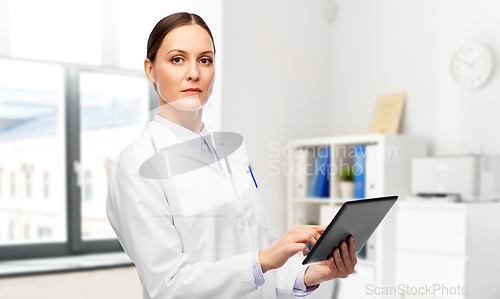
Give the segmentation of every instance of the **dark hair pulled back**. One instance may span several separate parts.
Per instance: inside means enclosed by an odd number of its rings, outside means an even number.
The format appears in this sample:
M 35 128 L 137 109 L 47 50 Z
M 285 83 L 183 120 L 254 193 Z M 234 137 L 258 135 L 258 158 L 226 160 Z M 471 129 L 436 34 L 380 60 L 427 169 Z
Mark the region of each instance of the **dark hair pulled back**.
M 186 25 L 196 24 L 200 26 L 207 31 L 212 41 L 214 48 L 214 56 L 215 54 L 215 45 L 213 37 L 210 30 L 207 25 L 201 17 L 196 14 L 192 13 L 182 12 L 178 12 L 170 15 L 164 18 L 157 23 L 153 29 L 149 37 L 147 45 L 147 58 L 149 58 L 152 63 L 155 61 L 157 53 L 165 36 L 171 31 L 176 28 Z

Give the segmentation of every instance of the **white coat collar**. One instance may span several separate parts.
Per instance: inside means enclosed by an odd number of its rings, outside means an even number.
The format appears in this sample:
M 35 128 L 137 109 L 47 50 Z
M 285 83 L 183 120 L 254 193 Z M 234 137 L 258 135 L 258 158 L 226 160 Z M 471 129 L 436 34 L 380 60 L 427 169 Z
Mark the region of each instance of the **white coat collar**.
M 156 122 L 147 122 L 142 134 L 156 144 L 156 153 L 142 164 L 145 166 L 140 172 L 145 178 L 159 178 L 170 178 L 175 185 L 177 196 L 186 199 L 178 201 L 186 205 L 183 210 L 183 215 L 193 215 L 200 212 L 196 210 L 201 206 L 192 203 L 194 199 L 214 197 L 203 205 L 203 211 L 208 210 L 220 204 L 232 202 L 232 205 L 241 205 L 240 201 L 231 201 L 248 191 L 253 183 L 251 175 L 246 170 L 247 155 L 243 139 L 235 151 L 234 147 L 239 143 L 232 140 L 230 135 L 235 133 L 216 135 L 214 146 L 219 155 L 222 171 L 212 164 L 207 165 L 205 161 L 198 162 L 200 155 L 191 145 L 182 148 L 183 152 L 177 152 L 174 145 L 184 142 L 167 128 Z M 169 161 L 162 158 L 167 148 L 173 146 L 173 153 L 182 155 L 188 159 L 182 162 L 187 167 L 194 166 L 193 171 L 184 172 L 177 175 L 170 176 L 173 164 L 169 165 Z M 215 187 L 218 192 L 201 193 L 206 189 L 193 188 L 193 185 L 188 182 L 201 181 L 208 182 L 212 191 Z M 240 214 L 229 213 L 231 218 L 235 223 Z M 230 153 L 226 158 L 223 153 Z M 209 132 L 213 141 L 213 133 Z M 189 207 L 197 207 L 194 211 Z M 157 166 L 160 169 L 154 170 Z M 167 157 L 171 155 L 168 152 Z M 199 168 L 200 165 L 206 165 Z
M 145 125 L 142 134 L 142 136 L 148 137 L 152 137 L 157 150 L 159 151 L 166 148 L 178 143 L 182 142 L 176 135 L 167 128 L 163 126 L 156 122 L 148 121 Z
M 182 140 L 171 131 L 167 128 L 156 122 L 152 121 L 147 121 L 142 133 L 142 136 L 150 138 L 153 144 L 156 148 L 155 150 L 155 154 L 167 148 L 185 141 Z M 220 162 L 223 171 L 212 165 L 208 165 L 211 167 L 204 167 L 212 170 L 216 170 L 216 175 L 223 175 L 227 179 L 231 176 L 227 170 L 226 159 L 221 159 Z M 191 147 L 187 147 L 185 152 L 183 154 L 199 161 L 205 163 L 206 161 L 201 160 L 201 156 Z M 224 148 L 225 142 L 218 139 L 214 139 L 213 133 L 209 131 L 211 141 L 216 150 Z

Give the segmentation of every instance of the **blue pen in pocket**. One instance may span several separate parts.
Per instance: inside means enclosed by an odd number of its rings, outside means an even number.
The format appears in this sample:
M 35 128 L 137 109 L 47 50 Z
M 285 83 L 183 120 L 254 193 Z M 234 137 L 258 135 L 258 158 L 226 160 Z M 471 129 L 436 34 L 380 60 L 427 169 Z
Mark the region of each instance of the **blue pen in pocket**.
M 254 182 L 254 183 L 257 189 L 258 187 L 252 171 L 250 166 L 248 162 L 246 161 L 245 163 L 247 167 L 248 168 L 247 173 L 250 173 Z

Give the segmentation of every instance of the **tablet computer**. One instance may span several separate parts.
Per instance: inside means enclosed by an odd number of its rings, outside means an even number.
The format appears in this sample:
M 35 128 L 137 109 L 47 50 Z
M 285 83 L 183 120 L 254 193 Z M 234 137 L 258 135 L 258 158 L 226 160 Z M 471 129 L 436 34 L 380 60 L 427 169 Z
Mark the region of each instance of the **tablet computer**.
M 356 254 L 360 251 L 397 200 L 397 195 L 381 197 L 355 200 L 345 202 L 310 251 L 302 263 L 303 264 L 313 263 L 326 260 L 331 256 L 335 248 L 339 247 L 343 240 L 347 242 L 351 234 L 355 238 Z

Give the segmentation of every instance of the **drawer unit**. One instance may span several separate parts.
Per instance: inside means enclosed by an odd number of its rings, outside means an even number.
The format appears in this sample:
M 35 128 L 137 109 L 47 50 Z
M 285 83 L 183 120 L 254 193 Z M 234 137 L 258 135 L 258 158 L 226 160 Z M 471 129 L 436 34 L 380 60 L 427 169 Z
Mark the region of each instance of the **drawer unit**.
M 500 267 L 500 203 L 496 202 L 486 203 L 455 203 L 421 202 L 403 202 L 398 202 L 396 221 L 396 285 L 398 289 L 398 298 L 404 299 L 413 298 L 443 298 L 472 299 L 476 298 L 487 299 L 498 299 L 500 294 L 500 277 L 497 272 Z M 473 293 L 485 289 L 490 291 L 484 293 Z
M 452 211 L 440 209 L 434 210 L 423 208 L 414 208 L 412 209 L 407 208 L 399 210 L 397 217 L 397 249 L 404 249 L 428 252 L 446 253 L 463 255 L 466 254 L 467 222 L 467 211 L 463 210 L 452 210 Z
M 355 272 L 350 275 L 346 278 L 340 280 L 338 293 L 337 294 L 337 298 L 345 298 L 368 299 L 376 299 L 375 292 L 375 272 L 374 267 L 358 263 L 355 268 Z
M 398 252 L 396 263 L 397 265 L 397 282 L 398 286 L 403 285 L 407 296 L 417 295 L 422 296 L 434 296 L 440 298 L 465 298 L 462 296 L 457 296 L 457 286 L 465 286 L 466 276 L 466 265 L 467 261 L 466 257 L 415 252 Z

